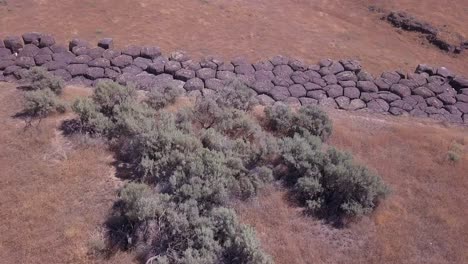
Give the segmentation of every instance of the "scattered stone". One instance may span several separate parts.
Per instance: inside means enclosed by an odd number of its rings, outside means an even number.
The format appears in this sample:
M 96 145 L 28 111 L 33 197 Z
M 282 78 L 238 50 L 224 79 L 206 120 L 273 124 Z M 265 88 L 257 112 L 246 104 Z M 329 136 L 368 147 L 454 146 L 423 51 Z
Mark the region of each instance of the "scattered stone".
M 247 75 L 254 74 L 255 72 L 255 71 L 254 67 L 250 64 L 241 64 L 236 66 L 235 67 L 234 72 L 238 74 L 242 74 Z

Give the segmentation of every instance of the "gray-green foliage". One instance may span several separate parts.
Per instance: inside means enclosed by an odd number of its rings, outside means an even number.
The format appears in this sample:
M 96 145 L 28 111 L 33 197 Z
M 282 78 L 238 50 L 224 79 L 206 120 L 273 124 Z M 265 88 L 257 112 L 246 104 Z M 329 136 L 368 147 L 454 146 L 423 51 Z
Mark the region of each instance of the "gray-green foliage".
M 260 250 L 252 230 L 238 222 L 233 211 L 227 209 L 228 201 L 234 197 L 244 199 L 256 195 L 261 188 L 272 181 L 274 175 L 289 183 L 310 212 L 323 213 L 339 217 L 359 215 L 369 213 L 386 193 L 385 187 L 379 178 L 361 166 L 355 164 L 350 157 L 333 149 L 323 152 L 322 140 L 331 134 L 331 122 L 323 112 L 315 108 L 304 107 L 293 113 L 287 106 L 276 106 L 267 110 L 268 131 L 246 111 L 254 104 L 248 89 L 235 83 L 212 96 L 197 99 L 194 106 L 173 112 L 162 110 L 166 105 L 173 103 L 178 94 L 151 94 L 147 101 L 138 100 L 134 89 L 113 83 L 100 83 L 91 98 L 78 100 L 73 107 L 86 131 L 106 136 L 115 143 L 122 166 L 129 169 L 131 178 L 140 183 L 130 183 L 119 193 L 123 205 L 121 214 L 131 223 L 133 240 L 145 246 L 144 250 L 159 263 L 271 263 L 270 259 Z
M 174 103 L 177 97 L 181 96 L 183 93 L 183 88 L 182 90 L 176 87 L 168 86 L 161 90 L 153 89 L 155 90 L 150 91 L 147 97 L 146 103 L 151 107 L 155 109 L 155 110 L 159 110 L 170 104 Z
M 146 234 L 152 242 L 147 244 L 146 250 L 152 251 L 160 263 L 269 263 L 269 259 L 261 251 L 251 230 L 239 223 L 231 211 L 224 208 L 232 196 L 247 198 L 256 194 L 265 184 L 273 179 L 271 170 L 264 158 L 279 152 L 272 137 L 263 136 L 264 131 L 249 115 L 233 106 L 245 107 L 243 96 L 233 96 L 237 103 L 230 105 L 225 101 L 208 99 L 197 102 L 195 108 L 186 108 L 174 113 L 160 109 L 173 101 L 177 97 L 171 95 L 168 100 L 151 98 L 146 101 L 138 101 L 134 89 L 113 83 L 100 83 L 91 98 L 78 100 L 73 104 L 73 109 L 78 115 L 83 126 L 89 131 L 106 136 L 117 143 L 120 160 L 130 168 L 134 178 L 138 179 L 141 183 L 132 183 L 122 190 L 120 196 L 123 202 L 123 211 L 128 220 L 138 229 L 157 220 L 160 232 L 153 236 Z M 215 111 L 208 113 L 202 110 L 204 105 L 210 105 Z M 174 244 L 180 245 L 176 248 L 168 246 Z M 229 211 L 221 214 L 220 209 Z M 222 221 L 231 221 L 222 225 Z
M 55 76 L 42 67 L 34 67 L 26 72 L 25 77 L 31 83 L 29 87 L 33 90 L 42 90 L 49 89 L 58 95 L 61 93 L 65 85 L 63 80 L 60 78 Z
M 54 112 L 60 113 L 64 113 L 66 111 L 66 107 L 64 103 L 58 98 L 58 96 L 49 89 L 45 89 L 41 90 L 30 91 L 26 92 L 24 96 L 24 103 L 23 114 L 26 114 L 27 116 L 41 118 L 45 117 Z
M 62 102 L 58 96 L 62 91 L 65 83 L 60 78 L 56 77 L 42 68 L 35 67 L 28 71 L 27 71 L 25 76 L 28 81 L 30 81 L 30 90 L 25 92 L 24 97 L 23 114 L 33 118 L 43 118 L 54 112 L 61 113 L 66 112 L 66 106 L 64 102 Z
M 333 148 L 329 148 L 325 153 L 320 150 L 320 142 L 319 138 L 309 135 L 305 137 L 297 134 L 292 138 L 285 138 L 282 143 L 282 158 L 283 162 L 288 168 L 286 179 L 293 184 L 297 195 L 307 208 L 309 212 L 321 214 L 328 218 L 350 218 L 370 213 L 377 205 L 380 200 L 388 193 L 388 189 L 379 177 L 364 167 L 355 163 L 350 154 L 339 151 Z
M 291 137 L 296 133 L 303 135 L 306 133 L 310 133 L 312 135 L 320 137 L 322 140 L 326 140 L 331 135 L 332 129 L 332 124 L 325 112 L 314 106 L 310 105 L 302 107 L 296 112 L 293 112 L 287 105 L 281 104 L 276 104 L 276 105 L 268 107 L 265 110 L 267 122 L 272 130 L 281 134 Z

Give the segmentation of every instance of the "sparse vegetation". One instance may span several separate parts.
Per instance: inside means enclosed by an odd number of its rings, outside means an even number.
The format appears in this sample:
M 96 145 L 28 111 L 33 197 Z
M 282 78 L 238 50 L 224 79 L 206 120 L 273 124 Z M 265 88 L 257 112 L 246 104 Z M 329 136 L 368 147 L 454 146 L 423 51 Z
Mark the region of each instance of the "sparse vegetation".
M 454 162 L 458 162 L 463 154 L 464 148 L 465 147 L 461 144 L 457 142 L 453 142 L 450 147 L 449 151 L 447 152 L 447 156 L 450 161 Z
M 128 177 L 133 180 L 120 191 L 121 209 L 117 214 L 124 217 L 133 227 L 126 231 L 131 238 L 129 247 L 143 247 L 142 251 L 159 263 L 270 263 L 271 259 L 261 251 L 251 229 L 239 223 L 233 211 L 228 208 L 228 201 L 234 198 L 246 199 L 256 195 L 261 188 L 274 180 L 274 175 L 292 186 L 298 198 L 310 212 L 322 217 L 342 219 L 370 213 L 386 193 L 386 188 L 379 178 L 361 166 L 355 165 L 350 156 L 333 149 L 323 150 L 322 142 L 331 134 L 331 123 L 325 113 L 315 107 L 304 107 L 293 113 L 287 106 L 277 106 L 267 109 L 267 124 L 264 128 L 247 112 L 255 103 L 251 98 L 250 91 L 240 83 L 233 83 L 212 96 L 198 98 L 193 106 L 174 112 L 165 111 L 164 107 L 174 102 L 180 93 L 169 87 L 163 93 L 152 92 L 146 101 L 138 100 L 134 88 L 122 86 L 112 82 L 105 82 L 98 85 L 93 95 L 89 98 L 77 100 L 72 108 L 78 114 L 82 132 L 86 131 L 95 136 L 103 135 L 116 147 L 121 167 L 127 168 Z

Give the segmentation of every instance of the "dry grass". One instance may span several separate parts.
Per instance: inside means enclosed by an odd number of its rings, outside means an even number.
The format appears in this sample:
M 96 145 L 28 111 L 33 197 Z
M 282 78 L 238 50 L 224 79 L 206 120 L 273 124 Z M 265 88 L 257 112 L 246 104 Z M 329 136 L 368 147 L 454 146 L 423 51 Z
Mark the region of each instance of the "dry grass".
M 285 192 L 279 188 L 271 187 L 252 202 L 239 204 L 236 207 L 243 221 L 255 227 L 264 248 L 280 263 L 468 263 L 468 207 L 465 203 L 468 199 L 468 136 L 467 129 L 407 118 L 378 117 L 338 112 L 330 112 L 335 128 L 330 143 L 342 149 L 351 151 L 359 161 L 378 171 L 393 190 L 393 194 L 380 207 L 374 215 L 367 217 L 345 229 L 335 229 L 315 219 L 302 216 L 300 209 L 287 202 Z M 63 116 L 57 116 L 45 119 L 39 127 L 23 131 L 24 122 L 10 117 L 20 110 L 20 93 L 11 85 L 2 84 L 0 88 L 0 181 L 0 263 L 133 263 L 132 255 L 120 252 L 108 259 L 97 258 L 89 255 L 89 246 L 101 247 L 101 233 L 96 233 L 116 198 L 116 191 L 121 183 L 113 177 L 112 156 L 103 145 L 80 146 L 62 137 L 56 128 Z M 67 87 L 63 96 L 68 102 L 79 96 L 89 95 L 92 90 L 78 87 Z M 456 143 L 460 158 L 457 162 L 449 161 L 448 153 Z M 191 105 L 190 99 L 182 99 L 177 102 L 177 107 Z M 253 113 L 261 118 L 261 109 L 256 109 Z
M 115 199 L 115 193 L 119 184 L 113 176 L 112 157 L 103 146 L 78 147 L 62 137 L 56 128 L 63 117 L 57 116 L 43 120 L 40 125 L 24 131 L 24 121 L 10 117 L 21 109 L 21 92 L 16 90 L 13 85 L 1 84 L 0 91 L 0 152 L 0 222 L 0 263 L 89 263 L 93 261 L 88 254 L 88 243 L 95 229 L 103 222 Z M 80 88 L 66 88 L 64 97 L 70 99 L 83 94 Z M 126 258 L 119 257 L 110 261 L 112 263 L 129 263 L 131 259 L 128 255 Z
M 376 170 L 393 189 L 393 193 L 380 207 L 374 215 L 365 218 L 346 229 L 338 230 L 326 225 L 315 219 L 303 217 L 298 209 L 286 202 L 284 191 L 276 189 L 268 190 L 256 200 L 250 203 L 237 206 L 242 219 L 255 227 L 266 250 L 272 255 L 278 263 L 468 263 L 468 204 L 468 155 L 465 147 L 459 161 L 455 163 L 449 160 L 447 153 L 454 141 L 463 145 L 468 143 L 468 132 L 467 128 L 446 126 L 429 121 L 386 117 L 376 117 L 339 112 L 330 114 L 334 122 L 334 133 L 329 143 L 343 149 L 352 152 L 359 161 Z

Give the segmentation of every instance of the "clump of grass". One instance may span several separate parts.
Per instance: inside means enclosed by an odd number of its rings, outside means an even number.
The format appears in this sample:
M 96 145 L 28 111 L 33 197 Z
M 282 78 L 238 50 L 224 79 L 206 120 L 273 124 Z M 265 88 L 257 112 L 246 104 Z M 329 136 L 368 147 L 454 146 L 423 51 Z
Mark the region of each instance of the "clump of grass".
M 447 153 L 447 156 L 450 161 L 454 162 L 458 162 L 461 158 L 463 154 L 464 149 L 464 145 L 458 142 L 453 142 L 450 147 L 450 148 Z

